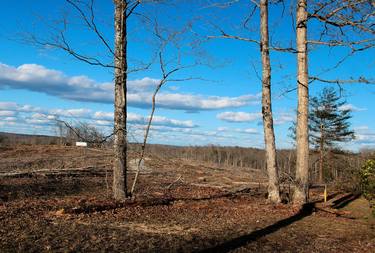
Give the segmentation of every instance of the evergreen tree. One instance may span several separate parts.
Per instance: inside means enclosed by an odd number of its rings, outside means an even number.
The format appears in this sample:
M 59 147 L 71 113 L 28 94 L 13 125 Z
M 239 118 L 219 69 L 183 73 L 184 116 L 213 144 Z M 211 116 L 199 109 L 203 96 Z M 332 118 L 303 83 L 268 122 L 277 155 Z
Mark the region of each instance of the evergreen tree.
M 328 88 L 324 88 L 321 94 L 317 97 L 313 97 L 310 102 L 309 126 L 311 143 L 320 153 L 319 181 L 323 183 L 324 177 L 324 166 L 323 168 L 325 151 L 330 150 L 337 147 L 337 144 L 341 142 L 346 142 L 354 139 L 354 133 L 350 128 L 349 120 L 351 117 L 351 110 L 343 106 L 347 103 L 340 98 L 332 87 Z
M 309 127 L 309 134 L 310 144 L 319 151 L 320 155 L 319 168 L 319 181 L 324 182 L 324 158 L 326 151 L 338 148 L 339 147 L 339 143 L 351 141 L 355 138 L 354 131 L 350 129 L 349 119 L 352 117 L 350 108 L 345 108 L 346 101 L 341 99 L 337 94 L 334 88 L 330 87 L 331 88 L 324 88 L 322 92 L 316 97 L 310 98 Z M 295 121 L 291 127 L 292 132 L 291 137 L 295 138 Z

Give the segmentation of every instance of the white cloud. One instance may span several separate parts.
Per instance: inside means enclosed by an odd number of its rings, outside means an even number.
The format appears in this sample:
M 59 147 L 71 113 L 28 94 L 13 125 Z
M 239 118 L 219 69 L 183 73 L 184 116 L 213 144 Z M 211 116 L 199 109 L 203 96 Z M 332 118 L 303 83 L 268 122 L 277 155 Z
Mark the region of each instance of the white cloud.
M 114 118 L 114 113 L 112 112 L 106 112 L 98 111 L 94 113 L 94 118 L 104 120 L 113 120 Z
M 341 106 L 337 109 L 342 110 L 349 110 L 355 112 L 368 110 L 365 108 L 360 108 L 355 106 L 351 104 L 345 104 Z
M 203 96 L 203 95 L 176 93 L 159 93 L 156 98 L 156 103 L 158 107 L 171 109 L 178 110 L 184 110 L 190 112 L 194 112 L 204 110 L 213 110 L 237 107 L 240 107 L 256 103 L 260 100 L 258 95 L 247 95 L 236 97 Z M 142 108 L 146 108 L 151 106 L 151 93 L 144 92 L 142 93 L 138 93 L 128 94 L 129 105 L 136 107 Z
M 263 114 L 259 113 L 255 113 L 237 112 L 223 112 L 218 114 L 217 113 L 217 118 L 228 122 L 252 122 L 257 120 L 261 118 Z
M 274 124 L 276 125 L 280 125 L 285 123 L 292 122 L 295 120 L 296 115 L 288 113 L 282 112 L 284 113 L 280 113 L 275 117 Z
M 355 135 L 356 139 L 355 138 L 355 142 L 363 144 L 375 144 L 375 133 L 359 133 Z
M 236 129 L 237 133 L 238 132 L 250 134 L 259 134 L 258 130 L 254 128 L 248 128 L 244 129 Z
M 197 126 L 190 120 L 183 121 L 172 119 L 167 118 L 162 116 L 155 116 L 153 119 L 153 124 L 156 125 L 166 125 L 164 124 L 170 125 L 175 127 L 188 128 L 193 128 Z
M 49 113 L 53 115 L 68 117 L 81 118 L 90 117 L 91 110 L 90 109 L 80 108 L 78 109 L 55 109 L 49 110 Z
M 46 118 L 45 119 L 31 118 L 27 118 L 26 117 L 25 122 L 29 124 L 41 125 L 50 124 L 51 122 L 52 121 Z
M 20 105 L 14 102 L 0 102 L 0 111 L 7 111 L 24 112 L 38 112 L 42 111 L 42 109 L 38 107 L 36 107 L 29 105 Z
M 219 132 L 229 132 L 229 133 L 233 132 L 247 134 L 259 134 L 259 133 L 258 129 L 254 128 L 235 128 L 235 129 L 224 127 L 218 127 L 217 130 Z
M 57 118 L 69 121 L 73 118 L 80 121 L 87 121 L 100 126 L 113 126 L 113 112 L 106 112 L 100 111 L 92 112 L 92 110 L 84 108 L 70 109 L 48 109 L 35 111 L 35 107 L 28 105 L 20 105 L 16 103 L 8 102 L 0 102 L 0 116 L 3 121 L 6 115 L 10 119 L 14 119 L 20 122 L 25 122 L 29 124 L 44 125 L 53 124 Z M 192 128 L 199 127 L 191 120 L 183 120 L 173 119 L 162 116 L 155 115 L 153 119 L 152 126 L 165 126 L 179 128 Z M 148 123 L 149 117 L 129 112 L 128 115 L 128 124 L 137 124 L 144 125 Z M 6 111 L 1 111 L 1 108 L 13 109 Z M 2 118 L 2 112 L 5 112 Z M 9 117 L 10 116 L 17 116 L 15 117 Z M 29 111 L 26 110 L 28 107 Z
M 352 128 L 356 131 L 364 131 L 369 130 L 369 127 L 367 126 L 359 126 Z
M 355 138 L 354 142 L 361 145 L 375 145 L 375 132 L 371 130 L 368 126 L 359 126 L 353 128 L 355 132 Z
M 0 125 L 1 127 L 8 126 L 12 126 L 16 125 L 16 122 L 14 121 L 0 121 Z
M 14 122 L 18 119 L 16 117 L 6 117 L 2 119 L 5 121 L 12 121 Z
M 224 132 L 229 130 L 229 128 L 225 127 L 219 127 L 218 126 L 217 131 Z
M 94 125 L 105 126 L 112 126 L 113 124 L 113 122 L 106 120 L 95 120 L 93 121 Z
M 113 82 L 104 82 L 100 83 L 85 76 L 67 76 L 60 71 L 49 69 L 43 66 L 35 64 L 26 64 L 15 67 L 0 63 L 0 89 L 24 89 L 32 91 L 40 92 L 65 99 L 87 102 L 109 103 L 113 103 Z M 238 107 L 258 103 L 260 98 L 260 94 L 234 97 L 205 96 L 198 94 L 169 93 L 163 91 L 158 94 L 157 99 L 158 107 L 179 110 L 191 111 L 210 110 Z M 128 105 L 134 107 L 143 108 L 150 107 L 153 88 L 158 84 L 159 80 L 146 77 L 145 78 L 128 81 Z
M 11 111 L 0 111 L 0 117 L 7 117 L 14 116 L 16 113 L 17 112 Z
M 172 119 L 162 116 L 154 116 L 152 121 L 152 125 L 165 126 L 175 127 L 180 128 L 191 128 L 198 127 L 191 120 L 187 120 L 183 121 L 180 120 Z M 94 118 L 98 120 L 99 124 L 100 124 L 104 125 L 106 121 L 107 123 L 108 124 L 112 124 L 112 121 L 115 115 L 111 112 L 105 112 L 99 111 L 94 113 Z M 128 123 L 133 124 L 137 124 L 144 125 L 148 124 L 149 116 L 145 117 L 141 115 L 133 113 L 128 113 L 127 117 Z

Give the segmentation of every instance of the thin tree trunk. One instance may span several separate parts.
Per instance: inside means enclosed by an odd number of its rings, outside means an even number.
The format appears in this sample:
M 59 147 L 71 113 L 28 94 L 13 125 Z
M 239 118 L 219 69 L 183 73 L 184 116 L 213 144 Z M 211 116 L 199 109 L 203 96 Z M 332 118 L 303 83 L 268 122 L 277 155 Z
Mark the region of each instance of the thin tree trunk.
M 260 0 L 260 16 L 261 20 L 260 24 L 261 38 L 261 44 L 260 48 L 262 60 L 262 107 L 264 135 L 266 152 L 266 163 L 268 175 L 268 199 L 274 203 L 279 203 L 281 202 L 279 190 L 278 170 L 277 166 L 276 157 L 275 136 L 274 133 L 271 100 L 271 69 L 269 51 L 269 43 L 268 20 L 268 0 Z
M 296 186 L 293 198 L 293 202 L 298 203 L 306 203 L 307 201 L 308 184 L 309 152 L 308 127 L 308 105 L 309 101 L 308 82 L 308 72 L 307 49 L 307 0 L 298 0 L 297 11 L 296 43 L 297 45 L 297 75 L 298 97 L 297 122 L 296 137 L 297 148 L 296 171 Z
M 115 65 L 115 88 L 114 121 L 114 157 L 115 155 L 113 173 L 113 195 L 116 200 L 123 200 L 128 196 L 127 189 L 127 131 L 126 127 L 127 117 L 127 106 L 126 102 L 127 84 L 127 46 L 126 13 L 125 14 L 126 6 L 126 2 L 122 0 L 114 0 L 115 8 L 115 59 L 114 57 Z
M 137 170 L 131 189 L 131 196 L 134 193 L 137 182 L 140 172 L 142 163 L 144 159 L 146 146 L 148 138 L 149 133 L 154 115 L 155 111 L 156 103 L 156 96 L 162 86 L 165 82 L 165 79 L 163 79 L 156 88 L 153 94 L 152 99 L 152 106 L 150 115 L 146 129 L 144 138 L 143 143 L 141 149 L 141 155 L 138 162 L 137 166 Z
M 323 183 L 323 168 L 324 152 L 324 141 L 323 124 L 321 124 L 320 129 L 321 133 L 320 148 L 320 153 L 319 170 L 319 183 Z

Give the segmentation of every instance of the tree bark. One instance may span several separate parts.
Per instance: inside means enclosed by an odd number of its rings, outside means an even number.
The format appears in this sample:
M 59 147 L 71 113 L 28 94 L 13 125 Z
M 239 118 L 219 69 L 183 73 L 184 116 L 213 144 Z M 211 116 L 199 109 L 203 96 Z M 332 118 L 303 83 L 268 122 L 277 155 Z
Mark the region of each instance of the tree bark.
M 114 58 L 115 66 L 115 90 L 114 119 L 114 157 L 115 155 L 113 173 L 113 197 L 117 200 L 123 200 L 128 196 L 127 187 L 127 107 L 127 102 L 126 98 L 127 90 L 127 35 L 126 12 L 126 1 L 122 0 L 114 0 L 115 8 L 115 54 Z
M 298 0 L 297 11 L 296 33 L 297 55 L 297 75 L 298 97 L 297 122 L 296 137 L 297 148 L 296 171 L 296 185 L 293 198 L 293 202 L 298 203 L 307 203 L 308 181 L 308 171 L 309 151 L 308 128 L 308 105 L 309 101 L 308 80 L 307 38 L 307 0 Z
M 319 183 L 323 183 L 324 177 L 323 173 L 323 169 L 324 151 L 324 130 L 323 132 L 324 127 L 323 124 L 321 124 L 320 129 L 321 133 L 320 148 L 320 153 L 319 170 Z
M 260 47 L 262 62 L 262 108 L 263 120 L 264 136 L 266 152 L 266 163 L 268 175 L 268 200 L 274 203 L 279 203 L 281 202 L 279 190 L 278 170 L 277 166 L 276 157 L 275 136 L 274 134 L 272 110 L 271 95 L 271 70 L 269 50 L 269 42 L 268 19 L 268 0 L 260 0 L 260 14 L 261 22 L 260 20 L 261 42 Z

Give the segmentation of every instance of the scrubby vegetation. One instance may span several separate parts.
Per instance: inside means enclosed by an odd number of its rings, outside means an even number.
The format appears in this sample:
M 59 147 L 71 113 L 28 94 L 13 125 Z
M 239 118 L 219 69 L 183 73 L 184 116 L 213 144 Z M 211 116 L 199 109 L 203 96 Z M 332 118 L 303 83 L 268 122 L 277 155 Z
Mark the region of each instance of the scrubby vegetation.
M 372 213 L 374 217 L 375 215 L 375 160 L 370 159 L 372 160 L 367 160 L 366 162 L 360 171 L 360 179 L 361 189 L 363 194 L 365 198 L 369 200 L 372 207 Z

